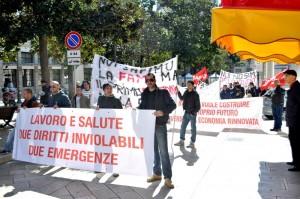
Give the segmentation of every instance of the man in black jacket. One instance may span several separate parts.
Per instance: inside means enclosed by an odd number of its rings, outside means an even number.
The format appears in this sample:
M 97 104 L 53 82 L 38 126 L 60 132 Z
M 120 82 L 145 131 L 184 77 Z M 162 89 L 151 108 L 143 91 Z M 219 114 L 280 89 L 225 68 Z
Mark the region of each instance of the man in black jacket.
M 280 83 L 278 80 L 275 80 L 274 83 L 276 87 L 273 92 L 271 96 L 272 102 L 272 110 L 274 121 L 274 128 L 270 130 L 272 131 L 276 131 L 277 132 L 281 131 L 282 121 L 282 117 L 284 101 L 285 90 L 281 88 Z
M 172 172 L 169 154 L 168 151 L 167 132 L 167 128 L 166 124 L 169 118 L 169 114 L 176 108 L 176 105 L 172 98 L 167 90 L 159 89 L 156 84 L 155 74 L 151 74 L 146 75 L 145 80 L 147 87 L 143 92 L 141 96 L 141 103 L 139 109 L 155 110 L 154 114 L 156 117 L 155 133 L 154 144 L 154 160 L 153 175 L 146 182 L 152 182 L 161 180 L 161 165 L 163 172 L 165 179 L 165 186 L 171 189 L 175 187 L 174 186 L 171 180 L 172 176 Z
M 182 101 L 183 99 L 183 108 L 185 111 L 182 122 L 181 126 L 180 135 L 180 141 L 174 145 L 179 146 L 184 146 L 186 128 L 189 122 L 191 122 L 191 135 L 192 133 L 190 144 L 186 147 L 190 148 L 194 148 L 194 144 L 196 140 L 196 122 L 197 114 L 200 109 L 200 101 L 198 93 L 194 90 L 194 82 L 192 81 L 188 81 L 187 85 L 187 89 L 182 96 L 179 90 L 178 92 L 178 96 Z
M 121 101 L 117 98 L 114 97 L 112 90 L 112 86 L 109 84 L 104 84 L 103 87 L 104 94 L 103 96 L 99 96 L 97 104 L 97 109 L 101 108 L 118 109 L 122 109 L 122 105 Z
M 292 70 L 287 70 L 284 72 L 285 76 L 285 81 L 290 87 L 290 88 L 287 93 L 288 97 L 287 99 L 286 110 L 286 119 L 287 125 L 289 128 L 289 137 L 291 148 L 293 161 L 286 164 L 291 165 L 294 167 L 289 169 L 289 171 L 300 171 L 300 117 L 300 84 L 297 80 L 297 75 L 296 71 Z

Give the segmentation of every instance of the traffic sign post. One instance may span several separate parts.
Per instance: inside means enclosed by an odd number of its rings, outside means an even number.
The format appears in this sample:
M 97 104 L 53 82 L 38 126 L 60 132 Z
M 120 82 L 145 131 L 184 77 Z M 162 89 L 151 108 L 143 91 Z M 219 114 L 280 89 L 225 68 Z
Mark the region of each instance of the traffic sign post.
M 78 32 L 74 31 L 70 31 L 65 37 L 65 43 L 66 47 L 70 50 L 67 50 L 67 57 L 68 69 L 68 73 L 69 79 L 68 77 L 69 91 L 69 96 L 72 97 L 74 96 L 75 92 L 75 86 L 76 82 L 75 77 L 75 71 L 73 66 L 79 66 L 81 63 L 81 55 L 80 50 L 79 50 L 82 44 L 82 39 L 81 35 Z

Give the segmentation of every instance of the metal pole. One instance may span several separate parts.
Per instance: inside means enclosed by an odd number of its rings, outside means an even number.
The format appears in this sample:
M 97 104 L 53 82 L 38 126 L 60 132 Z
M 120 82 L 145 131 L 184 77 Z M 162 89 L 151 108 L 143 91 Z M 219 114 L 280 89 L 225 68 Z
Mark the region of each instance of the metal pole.
M 19 50 L 17 53 L 17 59 L 16 57 L 17 61 L 16 59 L 17 63 L 17 82 L 16 80 L 17 86 L 16 86 L 17 88 L 17 103 L 20 104 L 21 102 L 21 90 L 22 74 L 22 69 L 20 64 L 19 63 Z

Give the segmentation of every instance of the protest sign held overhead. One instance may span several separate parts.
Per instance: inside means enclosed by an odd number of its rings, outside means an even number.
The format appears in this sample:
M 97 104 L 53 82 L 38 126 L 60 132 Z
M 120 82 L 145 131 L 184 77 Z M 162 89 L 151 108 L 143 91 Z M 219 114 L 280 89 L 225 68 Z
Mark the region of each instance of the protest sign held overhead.
M 21 109 L 17 120 L 13 156 L 14 159 L 28 162 L 79 169 L 111 173 L 116 172 L 122 174 L 140 175 L 145 176 L 150 175 L 152 171 L 154 136 L 155 117 L 152 110 L 139 110 L 135 111 L 106 109 L 101 110 L 83 109 L 69 109 L 35 108 L 33 109 Z M 131 164 L 134 162 L 138 162 L 138 164 Z
M 120 64 L 109 60 L 102 56 L 95 55 L 92 66 L 92 84 L 93 96 L 94 104 L 97 100 L 99 95 L 103 93 L 102 89 L 102 85 L 106 83 L 110 83 L 114 89 L 114 94 L 116 97 L 121 99 L 123 106 L 128 107 L 138 107 L 140 97 L 143 90 L 146 87 L 144 77 L 149 73 L 155 74 L 156 78 L 157 85 L 170 90 L 174 91 L 177 84 L 177 77 L 176 73 L 177 67 L 177 57 L 151 67 L 147 67 L 143 68 L 130 66 L 124 64 Z
M 220 90 L 223 86 L 224 85 L 229 85 L 229 83 L 239 82 L 239 83 L 242 87 L 247 88 L 250 82 L 253 82 L 254 84 L 254 85 L 258 86 L 257 79 L 257 73 L 256 71 L 252 71 L 243 73 L 232 73 L 221 70 L 219 79 L 220 85 Z

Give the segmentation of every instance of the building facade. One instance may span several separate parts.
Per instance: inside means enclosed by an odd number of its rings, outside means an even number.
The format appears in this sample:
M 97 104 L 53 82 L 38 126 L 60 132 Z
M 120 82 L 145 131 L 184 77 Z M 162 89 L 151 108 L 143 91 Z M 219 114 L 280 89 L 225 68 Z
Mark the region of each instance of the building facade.
M 36 97 L 39 97 L 39 92 L 41 89 L 41 70 L 39 58 L 39 54 L 31 52 L 31 46 L 29 41 L 20 47 L 20 49 L 17 53 L 17 61 L 7 63 L 0 60 L 0 88 L 3 88 L 4 86 L 5 79 L 10 79 L 13 85 L 20 91 L 24 88 L 31 88 L 33 91 Z M 68 71 L 67 66 L 59 63 L 53 58 L 49 57 L 50 80 L 61 82 L 64 91 L 68 93 Z M 76 66 L 74 71 L 75 81 L 91 80 L 91 64 L 83 65 Z M 0 89 L 0 98 L 2 98 L 2 89 Z

